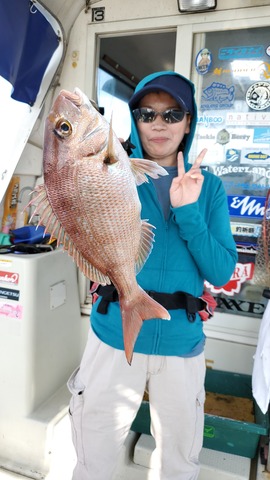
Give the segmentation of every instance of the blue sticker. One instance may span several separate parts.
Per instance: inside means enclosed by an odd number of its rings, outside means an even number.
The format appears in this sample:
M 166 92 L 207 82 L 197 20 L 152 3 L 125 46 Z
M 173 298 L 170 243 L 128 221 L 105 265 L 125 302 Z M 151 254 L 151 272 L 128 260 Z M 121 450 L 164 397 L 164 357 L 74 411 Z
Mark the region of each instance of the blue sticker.
M 229 194 L 228 199 L 228 203 L 230 216 L 236 216 L 246 218 L 263 218 L 264 214 L 265 205 L 266 197 L 244 196 L 239 195 L 239 196 L 235 195 L 231 196 Z
M 236 164 L 240 163 L 241 150 L 231 148 L 226 151 L 226 160 L 227 162 Z
M 234 46 L 220 48 L 219 50 L 218 57 L 220 60 L 239 59 L 243 59 L 260 58 L 264 55 L 264 46 L 262 45 L 257 45 L 253 46 L 238 46 L 232 47 Z
M 258 151 L 251 149 L 242 149 L 241 154 L 241 163 L 248 163 L 256 165 L 261 164 L 268 163 L 268 161 L 270 157 L 270 150 L 268 149 L 263 150 L 265 151 Z
M 259 128 L 254 128 L 253 144 L 254 143 L 270 143 L 270 128 L 266 127 L 261 127 Z
M 211 125 L 218 125 L 223 123 L 224 122 L 224 118 L 222 116 L 208 115 L 204 114 L 202 115 L 198 115 L 197 125 L 203 125 L 204 127 L 208 127 Z
M 235 88 L 233 85 L 228 87 L 224 84 L 217 82 L 213 82 L 212 84 L 203 90 L 202 95 L 202 100 L 201 109 L 206 110 L 225 109 L 230 108 L 233 106 L 235 95 Z
M 249 191 L 254 194 L 255 193 L 261 193 L 261 191 L 265 188 L 265 184 L 257 183 L 248 181 L 248 178 L 247 180 L 243 180 L 234 177 L 233 176 L 234 180 L 229 180 L 223 179 L 223 184 L 226 190 L 226 191 L 241 190 Z M 237 167 L 234 167 L 233 170 L 237 170 Z M 231 172 L 231 176 L 232 174 L 236 172 Z M 241 171 L 240 174 L 241 176 Z
M 206 74 L 209 70 L 211 66 L 212 62 L 212 55 L 210 51 L 206 48 L 205 48 L 201 50 L 200 50 L 196 57 L 195 64 L 197 72 L 202 75 Z

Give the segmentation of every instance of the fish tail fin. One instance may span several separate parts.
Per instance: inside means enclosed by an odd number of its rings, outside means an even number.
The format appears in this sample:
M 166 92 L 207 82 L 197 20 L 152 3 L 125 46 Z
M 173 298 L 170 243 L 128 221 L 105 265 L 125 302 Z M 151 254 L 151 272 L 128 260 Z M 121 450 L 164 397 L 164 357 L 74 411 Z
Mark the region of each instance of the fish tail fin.
M 140 289 L 139 293 L 133 301 L 126 301 L 124 298 L 120 299 L 120 305 L 122 317 L 125 355 L 129 364 L 131 364 L 132 360 L 134 346 L 144 320 L 158 318 L 166 320 L 170 320 L 170 316 L 167 310 L 141 289 Z

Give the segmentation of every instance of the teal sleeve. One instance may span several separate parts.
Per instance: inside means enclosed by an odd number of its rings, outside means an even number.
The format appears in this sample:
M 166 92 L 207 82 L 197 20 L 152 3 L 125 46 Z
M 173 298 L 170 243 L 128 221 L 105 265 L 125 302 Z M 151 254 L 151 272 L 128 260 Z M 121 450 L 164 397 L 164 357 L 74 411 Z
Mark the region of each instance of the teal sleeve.
M 218 184 L 214 193 L 209 196 L 202 192 L 199 201 L 188 205 L 172 209 L 174 214 L 174 219 L 178 226 L 180 237 L 185 240 L 188 248 L 203 278 L 215 286 L 222 286 L 228 282 L 234 270 L 237 259 L 237 255 L 236 246 L 231 232 L 226 194 L 222 184 Z M 206 211 L 202 216 L 202 209 Z

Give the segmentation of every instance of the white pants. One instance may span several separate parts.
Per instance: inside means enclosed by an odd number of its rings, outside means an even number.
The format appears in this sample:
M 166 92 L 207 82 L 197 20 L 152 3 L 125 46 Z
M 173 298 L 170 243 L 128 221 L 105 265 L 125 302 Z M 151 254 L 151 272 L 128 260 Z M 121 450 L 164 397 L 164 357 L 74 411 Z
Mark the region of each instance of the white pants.
M 204 384 L 205 372 L 204 354 L 190 358 L 134 354 L 131 366 L 127 363 L 124 352 L 110 347 L 99 340 L 90 328 L 88 341 L 80 366 L 69 379 L 68 386 L 72 394 L 70 405 L 70 415 L 73 439 L 77 455 L 77 463 L 73 475 L 73 480 L 112 480 L 119 453 L 133 421 L 140 406 L 145 389 L 149 391 L 149 399 L 151 418 L 151 431 L 156 443 L 155 455 L 158 460 L 159 470 L 156 480 L 197 480 L 199 473 L 199 464 L 198 457 L 202 447 L 204 415 L 203 407 L 205 396 Z

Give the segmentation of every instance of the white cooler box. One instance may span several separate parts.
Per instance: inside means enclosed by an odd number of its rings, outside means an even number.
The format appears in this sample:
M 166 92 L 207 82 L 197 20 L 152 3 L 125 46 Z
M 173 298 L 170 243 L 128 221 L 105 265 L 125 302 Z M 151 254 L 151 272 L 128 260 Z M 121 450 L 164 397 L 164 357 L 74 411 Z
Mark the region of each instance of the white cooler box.
M 0 466 L 33 478 L 42 479 L 50 466 L 50 451 L 54 425 L 66 413 L 70 395 L 65 384 L 69 376 L 79 363 L 86 340 L 89 323 L 88 317 L 81 317 L 77 280 L 77 269 L 72 259 L 60 249 L 47 253 L 31 254 L 16 254 L 0 255 L 0 431 Z

